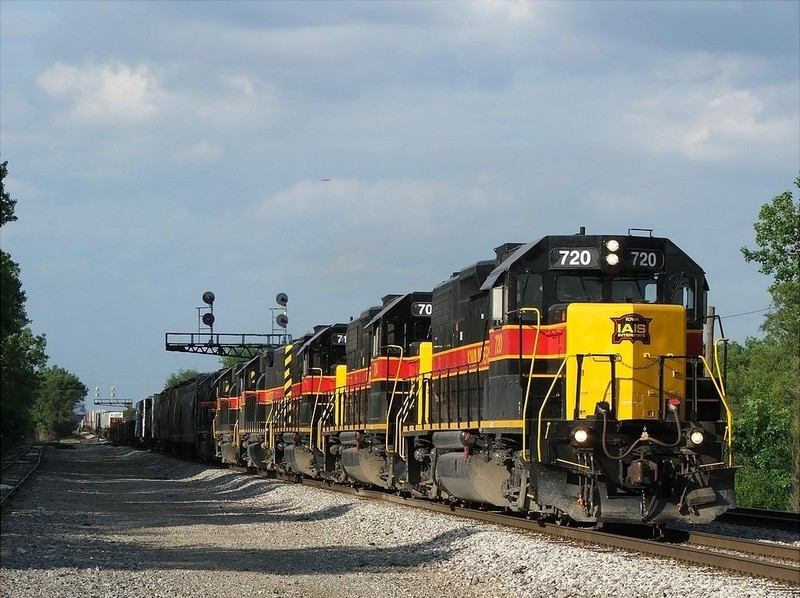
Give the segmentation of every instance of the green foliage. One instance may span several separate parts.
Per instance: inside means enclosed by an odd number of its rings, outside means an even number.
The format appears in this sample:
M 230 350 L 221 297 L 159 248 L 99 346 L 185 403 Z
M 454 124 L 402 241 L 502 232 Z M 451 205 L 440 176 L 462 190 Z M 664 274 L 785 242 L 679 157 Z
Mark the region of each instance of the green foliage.
M 0 163 L 0 227 L 9 222 L 18 220 L 14 213 L 16 202 L 5 189 L 4 180 L 7 174 L 7 162 Z
M 246 357 L 242 357 L 232 356 L 223 356 L 225 357 L 220 358 L 220 363 L 222 368 L 229 368 L 235 365 L 248 362 L 253 356 Z
M 43 370 L 40 377 L 41 381 L 31 413 L 39 439 L 50 439 L 67 435 L 74 429 L 77 422 L 77 417 L 74 411 L 88 394 L 88 388 L 82 383 L 78 377 L 59 366 L 52 366 Z
M 800 201 L 795 201 L 790 190 L 774 197 L 771 203 L 763 205 L 759 213 L 759 221 L 755 223 L 756 239 L 759 249 L 753 250 L 744 247 L 740 248 L 747 262 L 755 261 L 761 264 L 759 271 L 768 275 L 774 275 L 775 284 L 800 281 Z M 795 181 L 795 186 L 800 190 L 800 176 Z
M 743 506 L 797 510 L 797 493 L 793 493 L 794 475 L 794 463 L 797 452 L 795 444 L 798 434 L 797 358 L 771 341 L 750 338 L 744 347 L 735 343 L 730 347 L 728 387 L 734 412 L 733 448 L 737 463 L 744 468 L 737 474 L 737 502 Z
M 735 415 L 733 441 L 737 463 L 744 467 L 737 475 L 737 501 L 743 506 L 800 510 L 800 205 L 788 190 L 760 208 L 759 221 L 754 225 L 758 250 L 741 249 L 746 261 L 758 261 L 762 273 L 775 276 L 770 288 L 772 305 L 761 328 L 766 334 L 763 340 L 748 339 L 745 346 L 733 344 L 729 355 L 728 388 Z M 800 176 L 794 183 L 800 189 Z
M 10 255 L 0 250 L 0 339 L 9 334 L 20 332 L 29 322 L 24 307 L 26 296 L 20 280 L 20 270 L 18 264 L 11 259 Z
M 45 365 L 47 358 L 45 352 L 46 340 L 44 335 L 34 335 L 28 326 L 29 322 L 25 308 L 26 297 L 20 278 L 20 268 L 6 252 L 0 251 L 0 437 L 4 442 L 16 440 L 30 432 L 30 407 L 34 401 L 39 383 L 38 372 Z M 17 219 L 14 213 L 16 202 L 6 190 L 4 180 L 7 174 L 7 161 L 0 164 L 0 227 Z
M 199 371 L 195 369 L 181 369 L 176 372 L 172 374 L 166 379 L 165 384 L 165 389 L 175 385 L 187 380 L 191 379 L 200 375 Z
M 28 434 L 30 430 L 29 409 L 34 400 L 39 383 L 38 370 L 45 365 L 47 358 L 45 351 L 45 337 L 35 335 L 25 326 L 21 331 L 4 335 L 0 341 L 0 434 L 4 440 L 15 439 Z

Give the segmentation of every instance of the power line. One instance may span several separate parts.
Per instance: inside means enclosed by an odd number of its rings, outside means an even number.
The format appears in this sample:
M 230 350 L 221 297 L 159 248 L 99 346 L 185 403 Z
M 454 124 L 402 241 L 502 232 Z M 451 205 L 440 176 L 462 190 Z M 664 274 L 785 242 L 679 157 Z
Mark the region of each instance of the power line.
M 741 313 L 724 316 L 719 316 L 720 319 L 727 319 L 759 313 L 762 313 L 770 310 L 770 308 L 765 308 L 763 309 L 755 310 Z

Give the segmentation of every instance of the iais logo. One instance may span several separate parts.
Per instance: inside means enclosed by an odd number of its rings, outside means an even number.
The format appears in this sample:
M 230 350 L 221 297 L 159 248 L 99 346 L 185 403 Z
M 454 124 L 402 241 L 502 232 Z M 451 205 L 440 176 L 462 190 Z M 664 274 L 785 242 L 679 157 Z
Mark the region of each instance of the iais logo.
M 646 345 L 650 344 L 650 337 L 649 324 L 653 318 L 646 318 L 640 314 L 630 313 L 616 318 L 610 318 L 614 324 L 614 332 L 612 336 L 612 344 L 619 344 L 626 340 L 632 343 L 639 341 Z

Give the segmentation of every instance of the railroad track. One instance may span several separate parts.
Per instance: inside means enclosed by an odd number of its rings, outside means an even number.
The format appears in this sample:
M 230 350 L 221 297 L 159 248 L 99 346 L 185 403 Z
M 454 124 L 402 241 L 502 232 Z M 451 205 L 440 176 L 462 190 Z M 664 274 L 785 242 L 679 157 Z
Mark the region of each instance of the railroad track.
M 484 511 L 403 497 L 374 490 L 357 489 L 346 486 L 330 485 L 323 481 L 303 480 L 304 484 L 340 492 L 382 500 L 431 511 L 449 514 L 473 520 L 561 538 L 567 540 L 604 546 L 619 550 L 626 550 L 656 557 L 673 559 L 699 566 L 705 566 L 800 585 L 800 548 L 697 532 L 683 532 L 683 536 L 654 540 L 594 529 L 568 527 L 490 511 Z
M 38 467 L 41 462 L 44 445 L 30 445 L 21 451 L 18 451 L 14 454 L 3 458 L 0 468 L 0 506 L 5 506 L 8 500 L 24 483 L 33 473 Z
M 797 532 L 800 528 L 800 513 L 749 508 L 737 508 L 728 511 L 718 518 L 720 522 L 762 527 Z
M 380 491 L 326 483 L 326 481 L 295 478 L 279 478 L 319 488 L 413 507 L 531 532 L 540 533 L 572 541 L 604 546 L 619 550 L 626 550 L 656 557 L 672 559 L 699 566 L 704 566 L 800 585 L 800 547 L 719 535 L 696 531 L 667 530 L 664 538 L 657 540 L 632 536 L 627 533 L 612 533 L 598 529 L 570 527 L 528 519 L 518 516 L 404 497 Z M 231 470 L 252 474 L 246 467 L 228 466 Z M 799 515 L 790 513 L 782 520 L 790 522 Z M 751 515 L 749 525 L 762 520 Z M 737 516 L 747 508 L 734 511 Z M 275 477 L 264 473 L 255 473 L 267 477 Z

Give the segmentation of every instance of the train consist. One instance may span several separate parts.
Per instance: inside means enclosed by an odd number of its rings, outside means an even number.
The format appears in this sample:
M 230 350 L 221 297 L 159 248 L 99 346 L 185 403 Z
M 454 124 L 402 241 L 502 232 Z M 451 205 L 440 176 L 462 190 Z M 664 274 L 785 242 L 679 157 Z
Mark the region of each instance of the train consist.
M 731 454 L 732 421 L 719 360 L 724 343 L 715 344 L 713 364 L 703 356 L 707 284 L 702 268 L 670 240 L 635 229 L 624 235 L 553 235 L 525 244 L 508 243 L 495 249 L 495 257 L 460 270 L 432 290 L 388 296 L 347 323 L 319 326 L 303 337 L 269 349 L 239 365 L 183 382 L 137 404 L 135 422 L 118 426 L 115 438 L 271 472 L 381 488 L 409 495 L 522 512 L 531 516 L 579 523 L 616 522 L 658 524 L 673 522 L 707 523 L 734 505 L 734 470 Z

